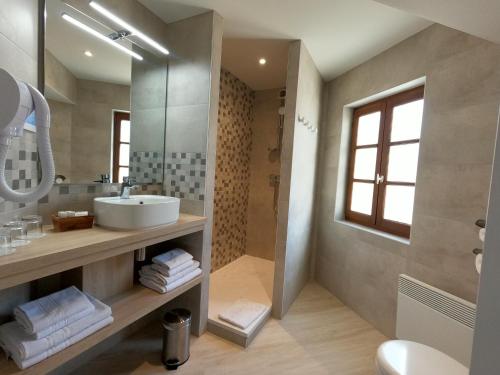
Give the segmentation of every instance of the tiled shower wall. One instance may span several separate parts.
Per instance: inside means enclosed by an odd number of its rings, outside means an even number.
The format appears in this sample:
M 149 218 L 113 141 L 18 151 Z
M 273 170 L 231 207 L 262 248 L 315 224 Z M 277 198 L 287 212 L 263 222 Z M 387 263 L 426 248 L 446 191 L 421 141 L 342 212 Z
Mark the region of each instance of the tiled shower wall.
M 221 70 L 217 143 L 215 182 L 214 211 L 214 220 L 212 240 L 212 270 L 218 269 L 245 254 L 246 246 L 247 213 L 249 193 L 250 165 L 250 158 L 252 134 L 251 126 L 253 117 L 254 92 L 228 71 Z

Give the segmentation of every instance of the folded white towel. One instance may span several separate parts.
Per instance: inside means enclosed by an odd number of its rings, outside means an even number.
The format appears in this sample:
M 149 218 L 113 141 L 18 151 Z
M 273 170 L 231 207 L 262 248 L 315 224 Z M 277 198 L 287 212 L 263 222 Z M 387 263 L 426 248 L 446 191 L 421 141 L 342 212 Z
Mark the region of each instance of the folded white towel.
M 187 269 L 192 267 L 195 261 L 191 259 L 179 265 L 172 269 L 168 269 L 168 268 L 162 265 L 154 263 L 151 266 L 154 270 L 159 272 L 163 275 L 167 277 L 169 277 L 177 275 L 177 274 L 182 272 Z
M 168 285 L 160 284 L 156 282 L 149 278 L 145 278 L 141 277 L 139 280 L 143 285 L 151 289 L 163 294 L 171 291 L 181 286 L 195 278 L 201 274 L 202 272 L 200 268 L 198 268 L 174 282 Z
M 262 304 L 258 303 L 245 299 L 240 299 L 235 301 L 232 305 L 225 310 L 219 314 L 219 318 L 225 321 L 242 329 L 245 329 L 263 314 L 269 308 Z
M 36 339 L 31 335 L 27 334 L 20 324 L 16 321 L 10 322 L 0 326 L 0 346 L 17 357 L 22 361 L 40 354 L 62 343 L 91 326 L 111 316 L 112 312 L 110 307 L 90 296 L 87 296 L 96 309 L 93 313 L 41 339 Z
M 28 334 L 33 334 L 38 339 L 45 337 L 58 330 L 94 312 L 94 306 L 82 292 L 73 286 L 42 298 L 26 303 L 15 308 L 14 313 L 15 318 L 21 325 L 25 329 Z
M 99 330 L 113 323 L 113 317 L 110 316 L 104 319 L 81 331 L 75 335 L 43 352 L 37 355 L 28 358 L 23 360 L 13 353 L 8 353 L 20 369 L 25 369 L 34 365 L 78 342 L 93 334 Z
M 169 251 L 163 254 L 157 256 L 152 259 L 153 263 L 155 263 L 164 266 L 170 270 L 194 258 L 193 256 L 185 251 L 177 248 Z
M 193 271 L 198 268 L 199 268 L 200 264 L 198 261 L 194 261 L 191 267 L 184 269 L 178 273 L 172 276 L 168 277 L 157 271 L 150 265 L 143 266 L 139 272 L 140 277 L 148 278 L 152 279 L 160 284 L 168 285 L 174 282 Z

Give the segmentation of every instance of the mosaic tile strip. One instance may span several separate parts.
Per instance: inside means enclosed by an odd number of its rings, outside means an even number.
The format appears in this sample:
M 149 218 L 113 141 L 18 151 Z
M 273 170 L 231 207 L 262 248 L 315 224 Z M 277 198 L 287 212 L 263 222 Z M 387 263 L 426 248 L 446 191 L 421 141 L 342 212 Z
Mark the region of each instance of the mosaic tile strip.
M 158 151 L 133 151 L 130 157 L 129 172 L 130 176 L 135 178 L 135 181 L 140 184 L 160 183 L 164 172 L 163 169 L 163 153 Z
M 250 154 L 251 148 L 254 95 L 253 91 L 229 72 L 222 70 L 221 76 L 217 142 L 214 202 L 214 220 L 212 242 L 212 270 L 218 269 L 245 254 L 246 250 L 246 235 L 250 169 Z
M 206 153 L 198 152 L 172 152 L 166 154 L 165 163 L 165 190 L 168 195 L 180 198 L 194 200 L 204 200 L 205 188 L 206 164 Z

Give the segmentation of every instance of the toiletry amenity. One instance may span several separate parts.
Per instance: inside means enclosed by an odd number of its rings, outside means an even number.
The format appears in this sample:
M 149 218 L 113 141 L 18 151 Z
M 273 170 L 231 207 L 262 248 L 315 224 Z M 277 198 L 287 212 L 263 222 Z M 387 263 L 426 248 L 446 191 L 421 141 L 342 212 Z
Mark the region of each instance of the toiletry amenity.
M 112 323 L 113 319 L 111 308 L 91 296 L 84 294 L 73 286 L 62 291 L 18 307 L 15 311 L 16 320 L 0 326 L 0 345 L 8 357 L 12 358 L 19 368 L 24 369 L 42 361 L 59 352 Z M 41 330 L 33 335 L 32 330 L 33 323 L 29 325 L 29 330 L 26 329 L 26 320 L 30 321 L 36 317 L 37 325 Z M 26 318 L 25 314 L 16 314 L 20 311 L 30 310 L 28 315 L 32 318 Z M 51 323 L 50 327 L 45 327 L 47 322 Z M 18 315 L 23 318 L 21 323 Z M 30 304 L 30 309 L 25 308 Z M 47 309 L 42 312 L 42 308 Z
M 153 264 L 143 266 L 139 272 L 141 284 L 160 293 L 167 293 L 197 277 L 202 273 L 199 262 L 194 260 L 192 255 L 181 249 L 174 249 L 153 258 Z
M 28 334 L 32 334 L 38 339 L 45 337 L 57 330 L 80 319 L 94 311 L 94 306 L 83 293 L 73 286 L 49 295 L 45 297 L 20 305 L 14 309 L 14 314 L 15 318 Z
M 485 239 L 485 234 L 486 230 L 485 228 L 481 228 L 479 231 L 479 238 L 483 243 Z
M 249 326 L 263 314 L 267 309 L 265 305 L 258 303 L 245 299 L 240 299 L 235 301 L 232 305 L 225 310 L 219 314 L 219 318 L 241 329 L 245 329 Z

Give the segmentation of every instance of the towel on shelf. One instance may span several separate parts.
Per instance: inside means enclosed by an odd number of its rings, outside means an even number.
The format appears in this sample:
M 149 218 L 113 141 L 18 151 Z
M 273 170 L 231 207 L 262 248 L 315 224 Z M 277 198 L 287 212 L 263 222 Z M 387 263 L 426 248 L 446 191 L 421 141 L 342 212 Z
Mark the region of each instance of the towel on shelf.
M 184 269 L 178 273 L 174 275 L 169 277 L 165 276 L 156 270 L 150 265 L 143 266 L 139 272 L 139 275 L 144 278 L 148 278 L 152 279 L 158 283 L 167 285 L 172 283 L 176 281 L 186 275 L 198 268 L 199 268 L 200 264 L 198 261 L 194 261 L 191 267 Z
M 177 248 L 169 251 L 163 254 L 157 256 L 152 259 L 153 263 L 155 263 L 165 267 L 170 270 L 188 261 L 193 259 L 193 256 L 185 251 Z
M 186 275 L 182 277 L 176 281 L 172 283 L 167 285 L 156 282 L 149 278 L 145 278 L 141 277 L 139 281 L 145 286 L 160 293 L 166 293 L 171 291 L 185 284 L 200 275 L 201 275 L 202 271 L 199 267 Z
M 29 334 L 34 335 L 36 339 L 40 339 L 94 312 L 95 307 L 83 293 L 73 286 L 42 298 L 26 303 L 15 308 L 14 313 L 15 318 L 25 330 Z
M 64 327 L 41 339 L 35 339 L 33 335 L 29 335 L 17 321 L 10 322 L 0 326 L 0 345 L 5 351 L 10 353 L 21 361 L 34 357 L 64 342 L 88 328 L 102 321 L 111 316 L 112 312 L 110 307 L 88 295 L 89 300 L 96 307 L 94 312 L 79 320 Z
M 268 307 L 262 304 L 258 303 L 245 299 L 240 299 L 236 301 L 232 305 L 218 315 L 220 319 L 229 323 L 241 329 L 245 329 L 253 323 L 257 319 L 268 310 Z
M 156 271 L 167 277 L 171 277 L 176 275 L 182 272 L 187 269 L 192 267 L 195 261 L 191 259 L 179 265 L 174 268 L 170 269 L 166 267 L 159 264 L 154 263 L 150 266 Z
M 110 316 L 90 326 L 64 341 L 37 355 L 28 358 L 23 360 L 14 353 L 7 353 L 14 361 L 19 368 L 23 370 L 36 364 L 80 341 L 93 334 L 103 328 L 113 323 L 113 317 Z

